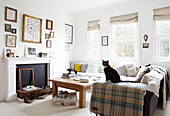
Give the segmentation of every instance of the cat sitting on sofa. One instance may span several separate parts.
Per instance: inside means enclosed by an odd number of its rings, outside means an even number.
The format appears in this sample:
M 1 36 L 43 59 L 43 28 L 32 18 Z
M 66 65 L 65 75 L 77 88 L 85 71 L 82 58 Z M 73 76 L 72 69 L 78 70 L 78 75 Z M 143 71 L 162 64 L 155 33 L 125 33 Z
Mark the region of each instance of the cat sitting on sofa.
M 102 60 L 102 64 L 104 67 L 104 72 L 106 76 L 106 81 L 110 81 L 114 83 L 121 82 L 120 77 L 118 73 L 115 69 L 111 68 L 109 64 L 109 60 L 106 61 Z

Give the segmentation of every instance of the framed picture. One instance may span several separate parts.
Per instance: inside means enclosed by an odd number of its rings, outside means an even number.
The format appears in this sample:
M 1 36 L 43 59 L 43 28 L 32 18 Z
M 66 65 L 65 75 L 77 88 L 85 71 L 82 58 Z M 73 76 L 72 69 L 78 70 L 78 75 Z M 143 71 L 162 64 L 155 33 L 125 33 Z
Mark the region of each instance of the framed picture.
M 13 53 L 11 49 L 9 48 L 4 47 L 4 57 L 9 57 L 9 54 Z
M 51 30 L 53 30 L 53 21 L 51 20 L 46 19 L 46 29 Z
M 36 57 L 36 47 L 28 46 L 26 46 L 25 49 L 25 56 L 28 57 Z
M 70 44 L 74 43 L 73 42 L 73 26 L 68 24 L 65 24 L 65 43 Z
M 11 25 L 9 24 L 5 24 L 5 32 L 11 32 Z
M 17 10 L 6 6 L 5 9 L 5 20 L 7 21 L 16 22 L 17 24 Z
M 143 48 L 149 48 L 149 43 L 143 43 Z
M 24 14 L 23 15 L 23 28 L 22 41 L 24 42 L 37 43 L 41 43 L 42 26 L 42 19 L 34 17 Z
M 12 28 L 11 31 L 11 33 L 16 34 L 17 33 L 17 29 Z
M 108 36 L 102 36 L 102 46 L 108 46 Z
M 49 39 L 49 36 L 51 36 L 47 33 L 45 33 L 45 39 Z
M 51 40 L 47 40 L 46 42 L 46 46 L 47 48 L 51 48 L 52 44 L 52 41 Z
M 54 38 L 54 32 L 51 31 L 50 33 L 50 37 L 53 38 Z
M 6 47 L 16 47 L 16 36 L 14 35 L 7 35 L 6 38 Z

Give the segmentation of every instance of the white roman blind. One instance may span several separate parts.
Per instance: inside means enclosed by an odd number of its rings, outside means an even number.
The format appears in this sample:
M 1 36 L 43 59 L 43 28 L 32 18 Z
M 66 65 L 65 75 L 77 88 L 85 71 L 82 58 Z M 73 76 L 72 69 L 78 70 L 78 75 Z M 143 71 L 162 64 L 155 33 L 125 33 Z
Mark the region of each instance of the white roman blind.
M 165 8 L 154 9 L 154 16 L 153 17 L 155 21 L 170 21 L 170 7 L 163 7 Z
M 93 21 L 89 21 L 88 24 L 88 31 L 95 30 L 100 30 L 100 27 L 99 20 L 95 20 Z
M 134 13 L 130 14 L 124 15 L 113 17 L 110 18 L 110 23 L 113 24 L 118 25 L 125 24 L 129 24 L 133 23 L 138 22 L 138 13 Z

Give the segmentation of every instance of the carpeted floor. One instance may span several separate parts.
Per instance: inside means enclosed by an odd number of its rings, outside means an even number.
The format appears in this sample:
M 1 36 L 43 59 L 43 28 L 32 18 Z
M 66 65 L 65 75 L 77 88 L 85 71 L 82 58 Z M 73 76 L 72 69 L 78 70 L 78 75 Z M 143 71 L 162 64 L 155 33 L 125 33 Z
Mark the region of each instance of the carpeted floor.
M 30 104 L 27 104 L 20 100 L 16 100 L 11 102 L 1 102 L 0 105 L 0 116 L 94 116 L 96 115 L 89 112 L 89 107 L 90 101 L 91 91 L 87 91 L 86 103 L 87 107 L 82 109 L 78 107 L 78 100 L 77 102 L 77 106 L 54 106 L 51 101 L 52 97 L 50 94 L 47 98 L 41 100 L 37 100 Z M 166 110 L 164 110 L 157 108 L 155 112 L 154 116 L 169 116 L 170 112 L 170 100 L 168 102 L 168 106 Z M 170 97 L 168 98 L 170 99 Z

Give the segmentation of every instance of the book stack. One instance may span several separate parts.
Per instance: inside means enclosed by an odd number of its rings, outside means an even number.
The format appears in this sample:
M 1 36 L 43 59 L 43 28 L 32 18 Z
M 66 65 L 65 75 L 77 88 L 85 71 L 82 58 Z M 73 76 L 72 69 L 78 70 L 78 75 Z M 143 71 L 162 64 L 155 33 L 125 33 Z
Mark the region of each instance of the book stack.
M 69 79 L 73 77 L 75 77 L 75 73 L 63 73 L 63 76 L 61 78 L 65 79 Z

